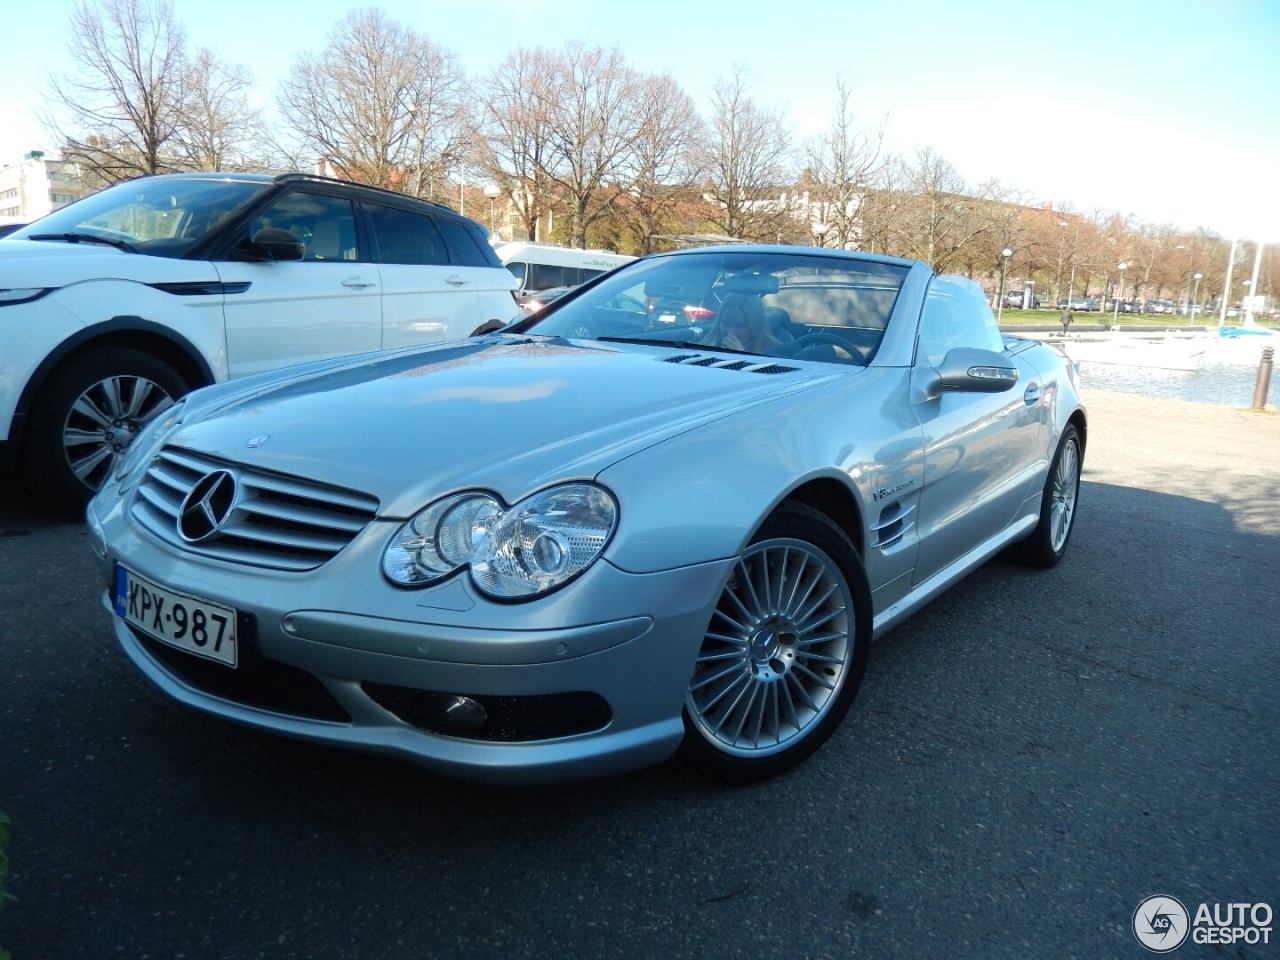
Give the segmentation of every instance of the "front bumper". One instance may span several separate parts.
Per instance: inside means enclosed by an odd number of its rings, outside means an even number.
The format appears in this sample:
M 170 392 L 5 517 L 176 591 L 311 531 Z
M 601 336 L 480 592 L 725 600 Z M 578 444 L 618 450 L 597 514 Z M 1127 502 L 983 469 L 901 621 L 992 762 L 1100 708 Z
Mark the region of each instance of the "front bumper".
M 449 776 L 507 783 L 547 782 L 609 775 L 658 763 L 673 753 L 684 734 L 681 713 L 696 654 L 732 559 L 644 575 L 626 573 L 601 560 L 567 588 L 526 604 L 496 604 L 469 587 L 465 574 L 434 590 L 403 590 L 390 586 L 380 574 L 380 554 L 401 523 L 374 521 L 333 560 L 308 574 L 285 573 L 194 557 L 153 540 L 125 519 L 124 500 L 109 491 L 89 505 L 90 538 L 108 584 L 117 561 L 158 584 L 233 607 L 253 620 L 253 653 L 312 675 L 351 718 L 348 723 L 317 719 L 218 694 L 193 682 L 137 637 L 114 611 L 109 592 L 104 596 L 118 640 L 131 659 L 160 689 L 189 706 L 250 726 L 303 739 L 408 759 Z M 521 698 L 588 693 L 600 696 L 608 705 L 608 722 L 593 731 L 549 739 L 496 742 L 446 734 L 410 724 L 374 699 L 365 683 L 478 697 Z

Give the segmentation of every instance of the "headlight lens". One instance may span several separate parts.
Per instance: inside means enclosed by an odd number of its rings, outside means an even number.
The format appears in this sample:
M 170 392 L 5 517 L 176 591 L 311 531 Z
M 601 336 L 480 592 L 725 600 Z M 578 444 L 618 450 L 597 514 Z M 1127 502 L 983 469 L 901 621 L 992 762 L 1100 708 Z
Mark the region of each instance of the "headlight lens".
M 116 470 L 115 477 L 117 481 L 126 480 L 130 484 L 135 480 L 141 466 L 147 464 L 156 441 L 162 434 L 181 422 L 183 410 L 186 403 L 186 398 L 180 400 L 161 415 L 154 417 L 134 438 Z
M 408 522 L 391 542 L 383 556 L 384 574 L 395 584 L 417 587 L 451 574 L 469 565 L 473 582 L 483 593 L 498 599 L 524 599 L 548 592 L 585 570 L 602 553 L 616 527 L 617 504 L 605 489 L 589 483 L 570 483 L 544 490 L 507 509 L 490 494 L 475 492 L 457 494 L 430 505 Z
M 0 306 L 27 302 L 38 299 L 47 293 L 53 288 L 0 288 Z

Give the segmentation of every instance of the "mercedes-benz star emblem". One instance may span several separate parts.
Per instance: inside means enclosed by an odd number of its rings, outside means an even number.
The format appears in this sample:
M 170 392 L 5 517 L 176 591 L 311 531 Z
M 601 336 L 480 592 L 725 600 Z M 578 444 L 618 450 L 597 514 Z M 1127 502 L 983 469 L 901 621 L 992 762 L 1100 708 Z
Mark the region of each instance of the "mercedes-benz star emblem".
M 245 442 L 245 447 L 250 449 L 260 447 L 268 442 L 273 438 L 268 434 L 261 434 L 263 435 L 258 435 Z
M 180 536 L 187 542 L 198 543 L 213 537 L 230 515 L 235 504 L 237 492 L 237 482 L 234 474 L 225 470 L 218 470 L 205 475 L 188 493 L 180 508 L 177 525 Z

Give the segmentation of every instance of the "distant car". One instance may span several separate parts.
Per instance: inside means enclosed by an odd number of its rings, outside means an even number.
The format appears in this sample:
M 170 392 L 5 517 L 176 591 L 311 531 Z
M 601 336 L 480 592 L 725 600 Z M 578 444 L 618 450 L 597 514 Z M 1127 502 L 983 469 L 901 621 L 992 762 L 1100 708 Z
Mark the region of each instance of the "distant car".
M 515 282 L 490 247 L 484 228 L 444 207 L 396 193 L 308 175 L 188 174 L 137 178 L 71 203 L 0 241 L 0 461 L 18 462 L 30 486 L 63 503 L 83 503 L 111 477 L 135 436 L 190 389 L 302 362 L 458 338 L 511 321 Z
M 1079 311 L 1085 311 L 1097 308 L 1096 300 L 1091 300 L 1084 298 L 1073 298 L 1069 302 L 1065 298 L 1058 300 L 1058 310 L 1070 309 L 1074 312 Z
M 861 253 L 791 247 L 734 246 L 655 255 L 625 266 L 496 334 L 308 365 L 197 391 L 152 423 L 88 508 L 88 532 L 117 640 L 140 671 L 171 697 L 201 711 L 281 735 L 414 760 L 444 774 L 493 781 L 550 781 L 616 774 L 680 755 L 697 772 L 739 783 L 775 775 L 806 759 L 838 728 L 862 682 L 872 642 L 990 558 L 1012 547 L 1022 563 L 1051 568 L 1066 552 L 1076 513 L 1086 433 L 1074 368 L 1061 352 L 1032 340 L 1002 336 L 977 284 L 912 261 Z M 710 325 L 683 312 L 672 322 L 622 306 L 673 293 L 715 311 Z M 1039 597 L 1069 585 L 1027 578 L 1016 588 Z M 770 814 L 757 837 L 770 848 Z M 769 308 L 784 324 L 765 332 Z
M 28 225 L 25 223 L 11 223 L 0 225 L 0 239 L 5 237 Z
M 534 293 L 530 293 L 517 297 L 517 304 L 522 311 L 527 314 L 535 313 L 576 288 L 577 285 L 551 288 Z

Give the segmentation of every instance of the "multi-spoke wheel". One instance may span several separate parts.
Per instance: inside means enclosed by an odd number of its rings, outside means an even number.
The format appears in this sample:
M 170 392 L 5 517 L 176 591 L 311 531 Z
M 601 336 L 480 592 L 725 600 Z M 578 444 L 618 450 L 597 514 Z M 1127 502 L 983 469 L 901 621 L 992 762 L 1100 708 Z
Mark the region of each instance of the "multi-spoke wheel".
M 1068 425 L 1063 433 L 1049 471 L 1044 490 L 1039 523 L 1027 539 L 1011 548 L 1009 558 L 1036 567 L 1049 568 L 1057 564 L 1064 555 L 1073 529 L 1077 511 L 1081 473 L 1082 449 L 1079 435 L 1074 425 Z
M 83 503 L 111 477 L 119 461 L 142 428 L 169 407 L 188 389 L 184 380 L 166 364 L 142 352 L 124 348 L 105 348 L 82 354 L 54 372 L 40 393 L 24 439 L 24 463 L 29 482 L 48 497 L 72 504 Z
M 799 503 L 786 502 L 764 525 L 736 563 L 721 594 L 697 657 L 685 705 L 686 736 L 681 751 L 697 768 L 721 778 L 742 781 L 775 775 L 804 759 L 826 739 L 842 719 L 862 679 L 870 638 L 870 601 L 862 566 L 846 536 L 823 515 Z

